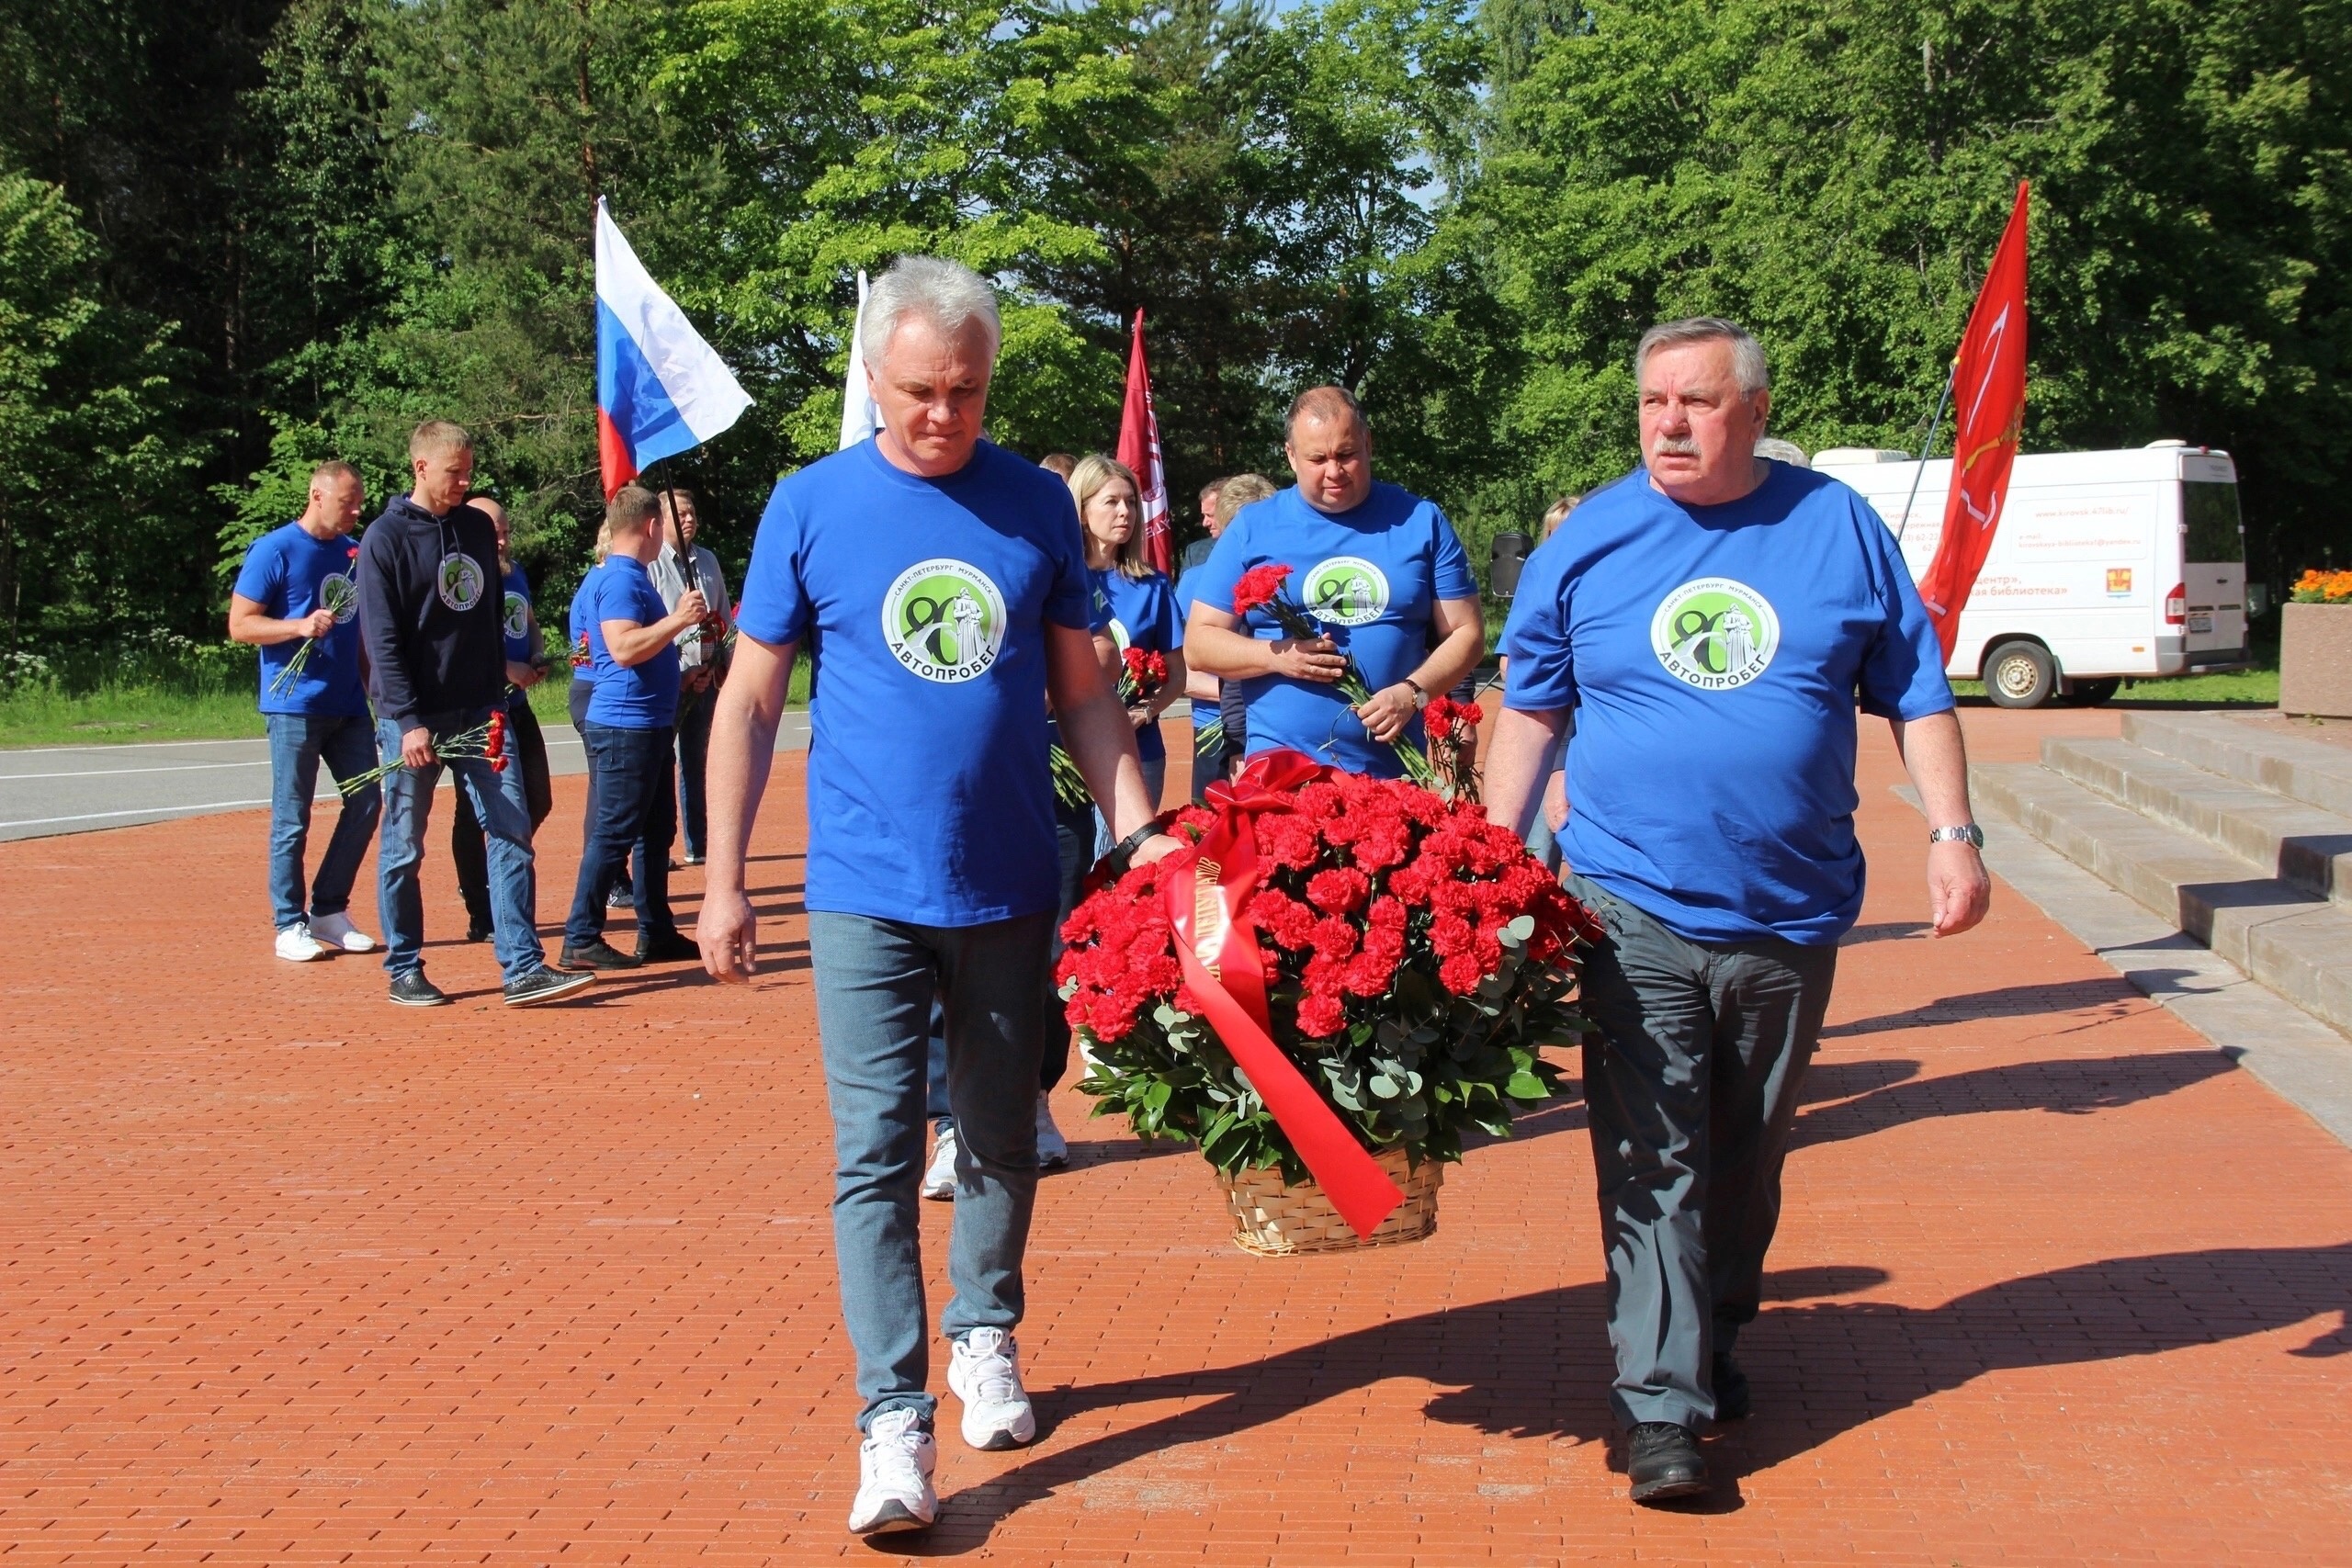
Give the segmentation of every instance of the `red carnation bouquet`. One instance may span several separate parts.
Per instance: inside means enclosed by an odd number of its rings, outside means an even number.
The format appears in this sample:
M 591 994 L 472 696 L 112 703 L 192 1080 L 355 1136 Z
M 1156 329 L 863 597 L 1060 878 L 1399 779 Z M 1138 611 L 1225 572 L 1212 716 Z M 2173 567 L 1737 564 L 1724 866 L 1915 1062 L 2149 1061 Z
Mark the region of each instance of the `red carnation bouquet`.
M 358 567 L 359 547 L 352 544 L 346 550 L 347 566 L 344 571 L 329 576 L 321 584 L 318 607 L 334 613 L 340 623 L 344 609 L 356 601 L 356 577 Z M 306 636 L 271 682 L 268 690 L 272 695 L 282 695 L 300 680 L 319 639 Z
M 494 708 L 484 723 L 447 737 L 433 737 L 432 745 L 436 757 L 443 760 L 474 758 L 487 761 L 494 773 L 503 773 L 511 760 L 506 750 L 508 720 L 503 707 Z M 392 761 L 340 781 L 337 787 L 346 796 L 397 772 L 405 771 L 407 764 L 396 756 Z
M 1537 1051 L 1579 1039 L 1585 1028 L 1573 1005 L 1578 946 L 1600 929 L 1510 830 L 1487 823 L 1479 808 L 1408 784 L 1334 771 L 1292 751 L 1258 756 L 1238 782 L 1210 786 L 1210 807 L 1183 808 L 1170 829 L 1195 848 L 1131 872 L 1091 895 L 1065 923 L 1057 977 L 1069 1017 L 1094 1065 L 1080 1088 L 1129 1118 L 1138 1134 L 1192 1139 L 1222 1172 L 1278 1166 L 1287 1180 L 1311 1174 L 1362 1235 L 1394 1204 L 1396 1190 L 1365 1152 L 1402 1147 L 1410 1164 L 1459 1159 L 1464 1128 L 1507 1134 L 1514 1113 L 1554 1094 L 1558 1074 Z
M 1149 701 L 1165 686 L 1169 672 L 1165 656 L 1159 652 L 1130 647 L 1123 650 L 1123 662 L 1118 687 L 1118 694 L 1123 705 L 1131 707 Z
M 582 631 L 571 651 L 570 662 L 572 669 L 576 670 L 588 667 L 593 663 L 593 653 L 588 634 Z
M 1310 640 L 1327 636 L 1325 628 L 1288 592 L 1285 584 L 1293 570 L 1288 565 L 1267 563 L 1246 570 L 1237 583 L 1233 600 L 1233 613 L 1245 620 L 1252 611 L 1262 609 L 1274 619 L 1286 637 L 1298 640 Z M 1407 778 L 1431 790 L 1442 786 L 1428 755 L 1400 739 L 1390 743 L 1403 765 Z M 1371 699 L 1373 694 L 1352 656 L 1343 653 L 1344 670 L 1334 688 L 1351 711 Z
M 1444 791 L 1451 798 L 1476 802 L 1478 797 L 1478 783 L 1475 771 L 1475 730 L 1483 719 L 1483 710 L 1476 702 L 1461 703 L 1442 695 L 1431 699 L 1422 713 L 1424 727 L 1430 741 L 1431 761 L 1444 783 Z

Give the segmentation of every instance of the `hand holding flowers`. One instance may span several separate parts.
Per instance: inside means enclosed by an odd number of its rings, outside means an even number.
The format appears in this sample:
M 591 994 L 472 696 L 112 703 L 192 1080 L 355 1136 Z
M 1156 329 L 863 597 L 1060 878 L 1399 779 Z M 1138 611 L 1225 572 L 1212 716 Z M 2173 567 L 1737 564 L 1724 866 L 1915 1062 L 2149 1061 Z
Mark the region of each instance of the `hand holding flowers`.
M 1236 584 L 1232 613 L 1243 618 L 1262 608 L 1286 635 L 1287 641 L 1272 644 L 1274 672 L 1294 678 L 1332 683 L 1373 739 L 1391 745 L 1411 781 L 1427 788 L 1439 788 L 1438 777 L 1426 753 L 1398 739 L 1412 721 L 1414 703 L 1402 682 L 1375 695 L 1351 656 L 1339 651 L 1302 604 L 1289 596 L 1285 584 L 1293 570 L 1286 565 L 1269 563 L 1247 570 Z
M 405 739 L 401 758 L 337 782 L 339 789 L 347 797 L 395 773 L 432 765 L 444 759 L 478 759 L 487 761 L 494 773 L 503 773 L 510 760 L 506 751 L 507 716 L 503 707 L 495 709 L 482 724 L 447 737 L 429 737 L 423 759 L 413 758 Z

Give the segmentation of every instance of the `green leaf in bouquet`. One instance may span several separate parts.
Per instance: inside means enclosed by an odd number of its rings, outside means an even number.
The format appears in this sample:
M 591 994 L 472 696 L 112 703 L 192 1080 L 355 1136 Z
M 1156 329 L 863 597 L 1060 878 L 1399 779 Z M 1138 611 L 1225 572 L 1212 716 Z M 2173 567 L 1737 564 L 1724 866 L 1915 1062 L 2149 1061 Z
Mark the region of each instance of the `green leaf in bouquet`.
M 1370 1087 L 1376 1097 L 1385 1100 L 1394 1100 L 1400 1094 L 1400 1084 L 1384 1073 L 1374 1075 L 1370 1080 Z
M 1534 932 L 1535 923 L 1532 916 L 1521 914 L 1506 924 L 1501 934 L 1505 941 L 1511 945 L 1523 944 Z
M 1513 1099 L 1533 1101 L 1551 1098 L 1551 1089 L 1532 1073 L 1522 1070 L 1513 1074 L 1506 1085 L 1506 1092 Z

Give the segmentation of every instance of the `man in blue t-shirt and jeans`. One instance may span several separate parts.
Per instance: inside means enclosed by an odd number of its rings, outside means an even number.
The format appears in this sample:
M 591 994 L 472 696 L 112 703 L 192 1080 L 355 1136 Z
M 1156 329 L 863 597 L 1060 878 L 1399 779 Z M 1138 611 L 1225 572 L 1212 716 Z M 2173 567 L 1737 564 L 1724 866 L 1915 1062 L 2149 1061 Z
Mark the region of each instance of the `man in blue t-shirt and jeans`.
M 1058 890 L 1055 824 L 1044 714 L 1049 695 L 1065 744 L 1119 835 L 1114 863 L 1156 860 L 1180 847 L 1153 825 L 1130 723 L 1095 653 L 1080 526 L 1068 489 L 1053 475 L 979 438 L 1001 331 L 993 290 L 958 264 L 909 255 L 878 280 L 865 304 L 859 344 L 884 429 L 779 482 L 762 518 L 743 587 L 735 661 L 715 714 L 708 761 L 709 868 L 697 934 L 707 970 L 721 980 L 748 980 L 757 947 L 743 862 L 795 658 L 805 642 L 821 650 L 810 710 L 805 905 L 837 1155 L 834 1230 L 843 1303 L 862 1399 L 861 1483 L 848 1523 L 860 1535 L 924 1528 L 936 1515 L 918 1186 L 922 1168 L 928 1027 L 934 996 L 944 1004 L 957 1176 L 944 1330 L 966 1442 L 987 1450 L 1025 1446 L 1036 1434 L 1012 1333 L 1023 1314 L 1022 1266 L 1037 1179 L 1035 1100 L 1051 999 L 1047 953 Z
M 1928 882 L 1935 936 L 1958 935 L 1984 919 L 1991 892 L 1968 802 L 1963 743 L 1938 638 L 1890 533 L 1864 500 L 1838 480 L 1754 455 L 1771 404 L 1765 355 L 1753 337 L 1729 321 L 1702 317 L 1651 328 L 1634 355 L 1644 468 L 1591 496 L 1528 560 L 1503 639 L 1510 676 L 1486 771 L 1489 819 L 1523 829 L 1554 742 L 1573 713 L 1566 825 L 1558 837 L 1572 892 L 1598 915 L 1608 935 L 1585 955 L 1581 1004 L 1599 1032 L 1586 1042 L 1584 1077 L 1609 1274 L 1609 1318 L 1632 1498 L 1649 1505 L 1703 1494 L 1710 1485 L 1697 1432 L 1749 1413 L 1748 1382 L 1730 1353 L 1738 1329 L 1756 1316 L 1801 1083 L 1828 1006 L 1838 947 L 1862 904 L 1865 865 L 1854 832 L 1857 706 L 1888 720 L 1928 818 Z
M 321 464 L 311 476 L 303 514 L 253 544 L 232 592 L 228 636 L 260 649 L 259 711 L 265 716 L 273 769 L 269 881 L 278 958 L 308 962 L 333 951 L 368 952 L 376 944 L 347 918 L 350 891 L 379 817 L 382 794 L 373 782 L 347 795 L 305 901 L 303 865 L 318 768 L 322 760 L 338 783 L 375 767 L 371 721 L 364 686 L 356 580 L 358 547 L 351 539 L 365 496 L 356 469 L 339 460 Z
M 610 555 L 582 588 L 592 599 L 582 618 L 590 645 L 594 684 L 582 728 L 582 742 L 594 760 L 591 820 L 560 960 L 565 968 L 608 970 L 698 958 L 699 950 L 679 933 L 668 898 L 668 858 L 676 826 L 676 799 L 673 786 L 674 726 L 682 684 L 677 637 L 702 624 L 708 611 L 701 591 L 685 591 L 671 610 L 647 569 L 662 549 L 664 529 L 653 492 L 634 484 L 622 486 L 607 504 Z M 635 953 L 626 956 L 604 941 L 607 891 L 640 841 L 644 851 L 634 887 L 638 930 Z

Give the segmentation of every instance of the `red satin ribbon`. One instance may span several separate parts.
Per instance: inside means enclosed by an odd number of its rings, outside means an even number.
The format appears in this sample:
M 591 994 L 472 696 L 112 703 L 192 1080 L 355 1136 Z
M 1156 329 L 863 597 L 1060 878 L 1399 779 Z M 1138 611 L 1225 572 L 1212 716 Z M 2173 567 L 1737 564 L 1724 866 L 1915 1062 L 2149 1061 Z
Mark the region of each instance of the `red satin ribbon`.
M 1403 1199 L 1403 1193 L 1271 1037 L 1266 998 L 1266 964 L 1247 905 L 1260 877 L 1254 822 L 1259 814 L 1291 809 L 1284 793 L 1329 774 L 1329 769 L 1294 750 L 1259 753 L 1235 782 L 1211 784 L 1204 795 L 1219 819 L 1197 847 L 1174 859 L 1175 874 L 1165 878 L 1167 904 L 1185 978 L 1207 1018 L 1326 1195 L 1359 1235 L 1368 1235 Z

